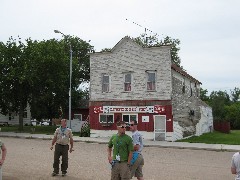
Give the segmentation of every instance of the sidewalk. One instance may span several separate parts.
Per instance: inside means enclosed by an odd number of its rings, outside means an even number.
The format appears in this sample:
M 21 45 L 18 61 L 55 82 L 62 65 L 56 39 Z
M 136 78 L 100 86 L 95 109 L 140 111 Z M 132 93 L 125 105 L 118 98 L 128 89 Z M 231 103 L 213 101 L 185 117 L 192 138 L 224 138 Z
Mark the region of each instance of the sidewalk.
M 240 145 L 234 145 L 214 144 L 195 143 L 179 142 L 173 142 L 159 141 L 155 141 L 148 139 L 147 139 L 143 141 L 145 147 L 150 147 L 169 148 L 187 149 L 202 150 L 219 151 L 223 151 L 236 152 L 240 151 Z M 4 132 L 0 132 L 0 137 L 12 137 L 17 138 L 36 139 L 51 140 L 53 137 L 53 135 L 37 134 L 24 133 Z M 110 138 L 106 137 L 83 137 L 73 136 L 74 142 L 86 142 L 103 144 L 107 144 Z

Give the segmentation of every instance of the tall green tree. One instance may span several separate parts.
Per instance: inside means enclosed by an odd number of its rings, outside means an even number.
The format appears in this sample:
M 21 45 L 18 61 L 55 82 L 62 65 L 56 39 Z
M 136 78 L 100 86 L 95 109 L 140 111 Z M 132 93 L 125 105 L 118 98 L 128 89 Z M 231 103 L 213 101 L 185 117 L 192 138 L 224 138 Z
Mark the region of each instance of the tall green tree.
M 234 102 L 240 101 L 240 88 L 235 87 L 234 90 L 231 90 L 231 95 L 233 103 Z
M 68 89 L 69 85 L 68 78 L 68 67 L 67 56 L 64 48 L 64 44 L 54 39 L 40 41 L 40 42 L 29 39 L 27 42 L 27 47 L 28 57 L 31 61 L 32 64 L 30 76 L 33 80 L 31 86 L 31 99 L 30 103 L 31 107 L 32 117 L 38 119 L 46 118 L 47 119 L 51 119 L 54 117 L 58 117 L 59 108 L 64 104 L 65 107 L 68 97 Z
M 208 90 L 206 89 L 204 89 L 200 88 L 200 99 L 208 104 L 209 104 L 209 96 L 206 94 L 208 94 Z
M 68 109 L 69 91 L 70 84 L 69 83 L 70 55 L 69 46 L 71 45 L 73 51 L 72 66 L 72 80 L 71 84 L 72 98 L 72 108 L 79 107 L 80 103 L 79 103 L 81 95 L 85 100 L 87 92 L 83 92 L 78 86 L 83 82 L 89 82 L 90 66 L 89 57 L 88 53 L 94 51 L 93 47 L 87 42 L 77 37 L 67 36 L 64 39 L 60 40 L 53 39 L 40 41 L 34 41 L 29 38 L 26 41 L 22 42 L 20 38 L 18 40 L 11 38 L 9 40 L 6 44 L 0 42 L 0 68 L 1 72 L 0 83 L 0 105 L 1 113 L 5 114 L 14 111 L 19 113 L 19 129 L 23 130 L 23 114 L 28 102 L 31 106 L 32 117 L 37 119 L 59 117 L 59 109 L 61 108 L 66 111 Z
M 32 109 L 32 113 L 33 117 L 38 118 L 44 118 L 51 119 L 55 117 L 59 117 L 59 109 L 62 108 L 64 112 L 68 112 L 68 108 L 70 80 L 69 76 L 70 64 L 70 44 L 72 49 L 72 79 L 71 83 L 72 101 L 72 108 L 78 108 L 80 104 L 79 101 L 81 101 L 81 97 L 84 96 L 81 89 L 79 89 L 79 85 L 83 82 L 89 81 L 90 77 L 90 66 L 88 53 L 93 51 L 93 47 L 87 42 L 77 37 L 66 36 L 60 41 L 54 39 L 38 42 L 29 42 L 28 46 L 31 47 L 32 55 L 31 53 L 31 58 L 34 62 L 34 67 L 32 72 L 32 77 L 38 77 L 38 79 L 34 81 L 32 99 L 31 105 Z
M 134 38 L 132 38 L 135 42 L 144 47 L 161 46 L 166 45 L 170 45 L 171 47 L 171 58 L 172 62 L 176 64 L 176 65 L 180 67 L 181 61 L 181 60 L 178 53 L 179 53 L 180 49 L 179 44 L 180 46 L 180 40 L 178 39 L 174 39 L 168 36 L 164 37 L 163 39 L 159 39 L 157 35 L 156 34 L 151 36 L 147 36 L 147 34 L 142 34 L 138 37 Z
M 222 121 L 226 120 L 226 113 L 225 106 L 231 104 L 230 97 L 226 91 L 213 91 L 210 95 L 209 99 L 210 101 L 210 105 L 212 108 L 213 116 L 214 120 L 217 120 Z
M 26 58 L 25 49 L 26 47 L 20 38 L 17 40 L 10 37 L 6 44 L 1 43 L 1 64 L 0 68 L 1 73 L 0 80 L 1 84 L 0 85 L 0 90 L 1 98 L 0 105 L 1 113 L 5 115 L 13 111 L 19 113 L 19 131 L 23 130 L 23 115 L 24 111 L 27 106 L 27 103 L 30 97 L 30 80 L 28 77 L 30 70 L 30 61 Z
M 236 102 L 228 106 L 225 106 L 226 115 L 226 119 L 230 122 L 232 128 L 236 129 L 240 129 L 240 102 Z

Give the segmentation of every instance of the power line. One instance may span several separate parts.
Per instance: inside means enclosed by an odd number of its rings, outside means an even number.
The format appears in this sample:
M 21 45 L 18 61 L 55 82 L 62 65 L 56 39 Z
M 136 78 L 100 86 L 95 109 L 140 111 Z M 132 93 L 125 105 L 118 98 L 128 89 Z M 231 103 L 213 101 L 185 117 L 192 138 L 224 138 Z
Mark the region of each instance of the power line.
M 156 33 L 155 33 L 151 30 L 133 21 L 130 21 L 130 20 L 126 18 L 126 21 L 128 21 L 142 28 L 144 28 L 146 36 L 148 34 L 146 32 L 148 31 L 156 35 L 156 36 L 160 36 Z

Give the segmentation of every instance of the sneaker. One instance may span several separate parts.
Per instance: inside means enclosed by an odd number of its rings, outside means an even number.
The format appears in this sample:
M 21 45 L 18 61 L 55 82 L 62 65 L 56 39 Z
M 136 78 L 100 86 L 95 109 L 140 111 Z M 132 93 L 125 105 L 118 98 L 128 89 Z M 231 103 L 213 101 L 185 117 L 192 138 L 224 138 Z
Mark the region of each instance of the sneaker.
M 56 176 L 58 173 L 53 172 L 52 175 L 52 176 Z
M 66 173 L 64 171 L 62 174 L 62 177 L 66 176 Z

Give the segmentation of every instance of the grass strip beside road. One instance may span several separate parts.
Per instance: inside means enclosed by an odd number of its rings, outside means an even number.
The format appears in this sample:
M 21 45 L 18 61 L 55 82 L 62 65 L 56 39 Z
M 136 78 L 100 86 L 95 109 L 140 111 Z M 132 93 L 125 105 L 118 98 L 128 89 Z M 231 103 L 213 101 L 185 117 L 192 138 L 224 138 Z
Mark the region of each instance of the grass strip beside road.
M 231 130 L 229 134 L 223 133 L 216 131 L 215 131 L 211 133 L 206 133 L 200 136 L 193 136 L 189 138 L 185 139 L 179 140 L 176 142 L 181 142 L 198 143 L 215 144 L 219 144 L 236 145 L 240 145 L 240 130 Z
M 19 127 L 17 126 L 0 126 L 2 132 L 8 132 L 23 133 L 40 134 L 42 134 L 53 135 L 55 131 L 58 126 L 25 126 L 23 127 L 23 131 L 19 131 Z M 80 135 L 80 132 L 74 132 L 73 135 L 78 136 Z M 34 128 L 36 129 L 33 129 Z

